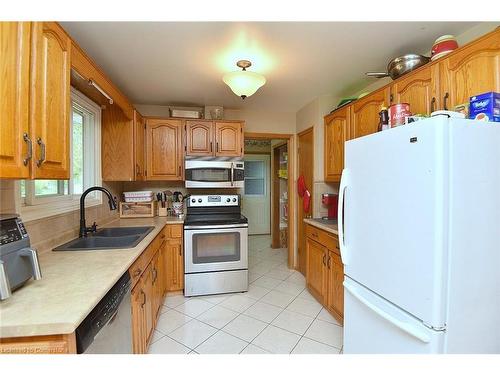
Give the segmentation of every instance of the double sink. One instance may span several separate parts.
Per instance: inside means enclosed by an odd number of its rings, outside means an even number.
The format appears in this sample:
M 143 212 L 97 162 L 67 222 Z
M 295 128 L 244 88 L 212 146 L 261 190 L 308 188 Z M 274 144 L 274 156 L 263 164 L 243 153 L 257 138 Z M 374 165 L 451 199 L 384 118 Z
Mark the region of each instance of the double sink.
M 90 234 L 86 237 L 81 237 L 66 243 L 58 247 L 53 249 L 53 251 L 72 251 L 95 250 L 107 250 L 125 248 L 132 248 L 138 245 L 154 228 L 153 226 L 148 226 L 144 227 L 120 227 L 104 228 L 99 230 L 94 233 Z

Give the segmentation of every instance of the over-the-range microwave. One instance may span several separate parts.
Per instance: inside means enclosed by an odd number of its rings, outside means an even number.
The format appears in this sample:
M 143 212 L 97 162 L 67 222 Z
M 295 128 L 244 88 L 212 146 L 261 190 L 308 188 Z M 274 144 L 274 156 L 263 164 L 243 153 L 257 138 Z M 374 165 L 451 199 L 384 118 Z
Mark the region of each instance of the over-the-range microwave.
M 242 161 L 196 160 L 186 160 L 185 165 L 185 188 L 244 188 L 244 162 Z

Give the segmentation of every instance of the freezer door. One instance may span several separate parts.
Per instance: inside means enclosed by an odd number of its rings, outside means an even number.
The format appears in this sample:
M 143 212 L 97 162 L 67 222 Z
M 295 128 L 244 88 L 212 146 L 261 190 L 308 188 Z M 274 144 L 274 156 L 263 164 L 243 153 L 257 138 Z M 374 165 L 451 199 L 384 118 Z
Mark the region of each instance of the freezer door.
M 345 150 L 345 169 L 342 176 L 341 191 L 344 205 L 343 226 L 339 225 L 339 237 L 345 274 L 433 327 L 442 327 L 445 323 L 445 305 L 442 298 L 444 286 L 445 237 L 443 231 L 446 209 L 445 193 L 447 186 L 447 119 L 432 119 L 413 125 L 404 126 L 346 142 Z
M 420 321 L 364 287 L 346 277 L 344 283 L 345 291 L 344 296 L 344 354 L 372 354 L 376 353 L 391 354 L 421 354 L 442 353 L 445 333 L 441 331 L 436 331 L 426 327 Z

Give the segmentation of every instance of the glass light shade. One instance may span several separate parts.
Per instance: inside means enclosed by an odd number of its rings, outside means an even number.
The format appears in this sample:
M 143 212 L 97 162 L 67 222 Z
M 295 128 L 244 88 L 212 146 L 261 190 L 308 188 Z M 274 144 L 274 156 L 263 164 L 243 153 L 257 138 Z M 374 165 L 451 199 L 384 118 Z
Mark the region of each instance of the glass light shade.
M 244 70 L 240 71 L 236 71 L 228 73 L 223 76 L 223 80 L 231 89 L 235 94 L 244 98 L 252 95 L 261 87 L 266 83 L 265 77 L 257 73 Z

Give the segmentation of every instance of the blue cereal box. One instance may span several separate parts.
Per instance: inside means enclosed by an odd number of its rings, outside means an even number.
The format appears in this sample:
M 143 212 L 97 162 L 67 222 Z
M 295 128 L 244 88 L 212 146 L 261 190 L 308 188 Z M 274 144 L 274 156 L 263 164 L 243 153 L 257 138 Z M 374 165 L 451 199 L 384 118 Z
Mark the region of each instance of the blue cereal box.
M 478 120 L 494 122 L 500 122 L 500 93 L 491 92 L 486 93 L 471 97 L 470 99 L 469 118 Z

